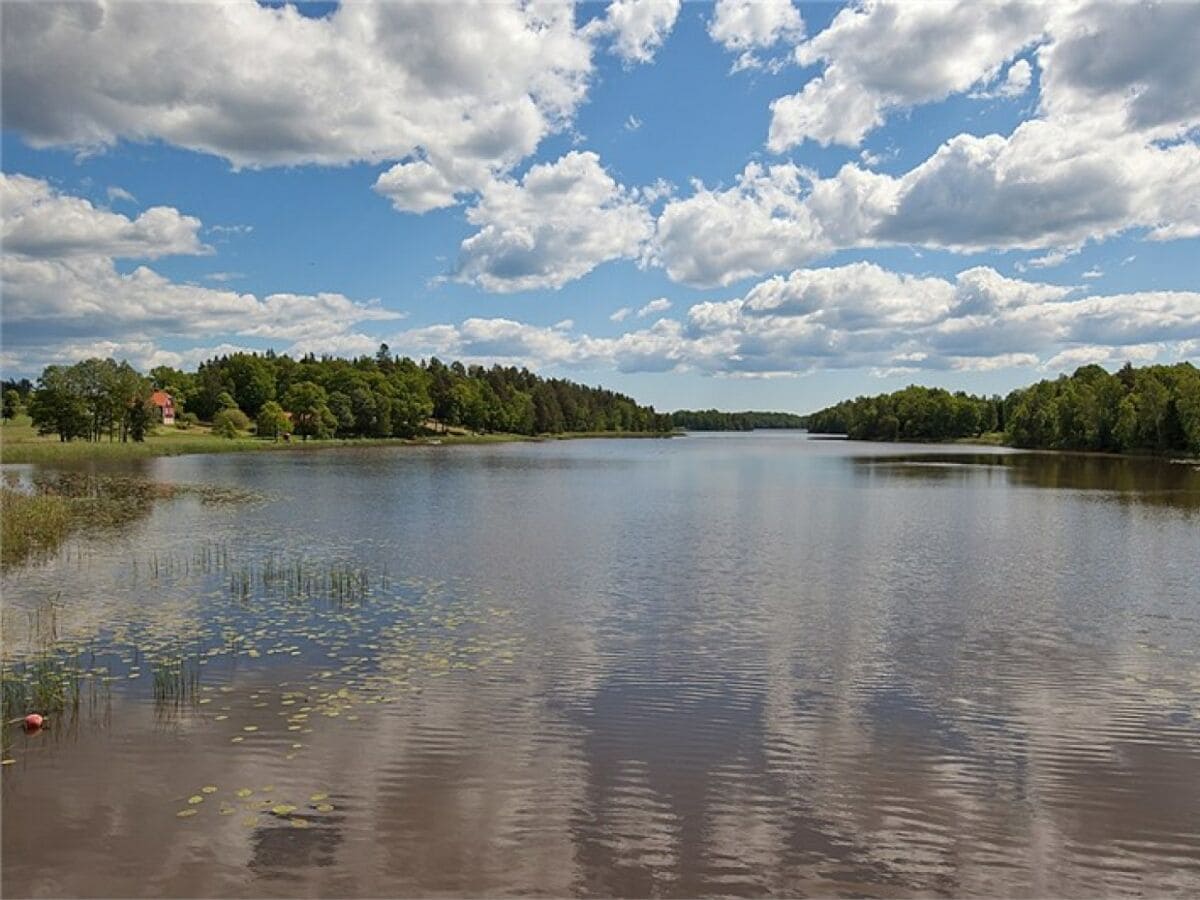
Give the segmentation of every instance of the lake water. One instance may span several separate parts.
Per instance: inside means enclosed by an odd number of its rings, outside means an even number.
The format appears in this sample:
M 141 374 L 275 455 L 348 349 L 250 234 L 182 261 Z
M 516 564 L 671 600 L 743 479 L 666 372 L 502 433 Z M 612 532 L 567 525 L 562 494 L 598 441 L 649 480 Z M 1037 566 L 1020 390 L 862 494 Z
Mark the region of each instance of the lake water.
M 757 895 L 1192 895 L 1200 890 L 1200 473 L 1189 465 L 972 448 L 821 441 L 783 432 L 630 440 L 204 456 L 146 461 L 122 470 L 165 481 L 253 488 L 263 499 L 239 505 L 181 496 L 113 534 L 74 538 L 57 557 L 4 575 L 5 659 L 27 676 L 36 657 L 72 671 L 73 700 L 41 734 L 5 730 L 2 886 L 4 896 Z

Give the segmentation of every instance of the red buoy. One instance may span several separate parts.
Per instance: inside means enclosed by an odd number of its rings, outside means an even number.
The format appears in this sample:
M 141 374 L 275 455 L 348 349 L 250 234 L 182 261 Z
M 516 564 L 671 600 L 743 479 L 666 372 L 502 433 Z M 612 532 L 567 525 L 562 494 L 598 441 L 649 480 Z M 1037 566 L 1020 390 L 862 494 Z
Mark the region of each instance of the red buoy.
M 43 716 L 39 714 L 33 713 L 28 715 L 24 719 L 24 726 L 27 731 L 35 731 L 41 728 L 44 722 Z

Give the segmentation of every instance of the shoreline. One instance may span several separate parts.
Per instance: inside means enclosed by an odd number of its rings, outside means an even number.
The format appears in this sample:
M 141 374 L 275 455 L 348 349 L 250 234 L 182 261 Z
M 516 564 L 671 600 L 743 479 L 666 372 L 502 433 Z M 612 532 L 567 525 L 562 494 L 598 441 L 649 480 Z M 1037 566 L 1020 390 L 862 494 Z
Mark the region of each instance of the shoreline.
M 521 443 L 590 439 L 665 438 L 677 436 L 674 432 L 569 432 L 559 434 L 527 435 L 504 433 L 472 434 L 428 434 L 411 438 L 350 438 L 315 440 L 270 441 L 249 437 L 229 439 L 203 434 L 157 434 L 140 443 L 35 440 L 10 442 L 4 439 L 4 431 L 0 428 L 0 465 L 107 462 L 180 456 L 232 453 L 285 452 L 312 452 L 336 448 L 421 447 Z
M 970 438 L 954 438 L 945 440 L 919 439 L 896 439 L 892 440 L 852 439 L 844 434 L 823 434 L 810 433 L 810 439 L 836 441 L 851 441 L 867 444 L 927 445 L 932 446 L 971 446 L 1001 448 L 1020 453 L 1051 454 L 1130 460 L 1150 460 L 1189 465 L 1200 464 L 1200 456 L 1193 457 L 1181 456 L 1175 451 L 1156 452 L 1151 450 L 1114 451 L 1034 447 L 1022 447 L 1004 441 L 994 433 Z

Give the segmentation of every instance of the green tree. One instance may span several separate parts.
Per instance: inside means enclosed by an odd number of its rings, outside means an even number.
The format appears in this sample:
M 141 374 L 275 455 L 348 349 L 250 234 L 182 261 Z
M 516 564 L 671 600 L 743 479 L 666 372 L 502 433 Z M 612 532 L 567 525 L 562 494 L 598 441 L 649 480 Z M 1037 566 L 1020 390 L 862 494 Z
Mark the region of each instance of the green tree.
M 7 389 L 3 395 L 3 418 L 6 420 L 11 420 L 17 415 L 20 407 L 20 395 L 15 389 Z
M 238 353 L 229 357 L 224 366 L 223 378 L 232 386 L 231 392 L 237 406 L 253 418 L 266 402 L 276 398 L 276 381 L 273 369 L 267 360 L 254 354 Z
M 328 399 L 325 389 L 312 381 L 303 381 L 293 385 L 284 400 L 284 407 L 292 413 L 294 430 L 307 440 L 310 436 L 320 438 L 331 436 L 337 423 L 328 406 Z
M 271 400 L 264 403 L 260 409 L 256 421 L 256 431 L 259 437 L 276 440 L 287 431 L 289 424 L 287 416 L 284 410 L 277 402 Z
M 130 401 L 125 414 L 125 431 L 131 441 L 138 442 L 143 442 L 154 421 L 154 407 L 151 401 L 151 384 L 144 380 Z
M 68 442 L 76 438 L 89 436 L 90 419 L 80 386 L 76 382 L 72 368 L 50 365 L 43 372 L 30 398 L 29 411 L 33 424 L 40 434 L 57 433 L 61 441 Z
M 338 433 L 352 433 L 355 428 L 355 417 L 350 397 L 342 391 L 333 391 L 328 398 L 328 405 L 335 421 L 335 427 Z

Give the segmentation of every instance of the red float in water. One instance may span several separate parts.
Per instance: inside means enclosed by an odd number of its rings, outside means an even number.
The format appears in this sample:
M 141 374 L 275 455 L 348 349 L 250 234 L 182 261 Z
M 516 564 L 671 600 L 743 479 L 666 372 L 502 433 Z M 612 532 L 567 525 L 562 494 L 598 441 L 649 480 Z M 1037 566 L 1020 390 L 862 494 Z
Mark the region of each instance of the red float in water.
M 27 731 L 35 731 L 41 728 L 44 722 L 43 716 L 39 714 L 34 713 L 27 715 L 24 719 L 24 726 Z

